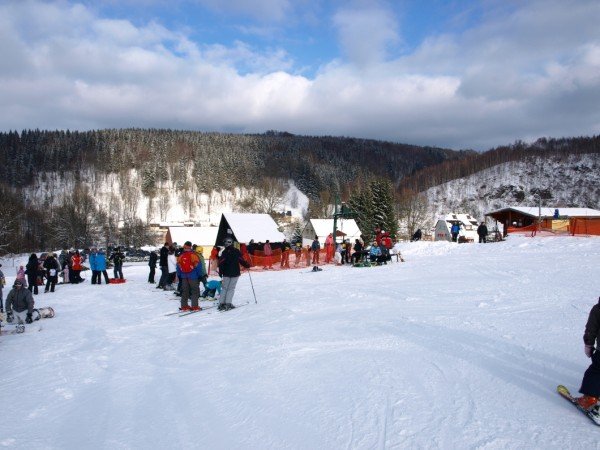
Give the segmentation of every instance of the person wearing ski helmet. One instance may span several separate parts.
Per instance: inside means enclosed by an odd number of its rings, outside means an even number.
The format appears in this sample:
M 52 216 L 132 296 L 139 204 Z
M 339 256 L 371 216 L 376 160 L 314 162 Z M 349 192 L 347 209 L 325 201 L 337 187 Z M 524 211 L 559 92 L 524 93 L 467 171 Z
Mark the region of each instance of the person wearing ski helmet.
M 225 311 L 234 308 L 232 301 L 235 290 L 240 274 L 240 265 L 248 269 L 250 265 L 242 256 L 241 252 L 233 245 L 233 238 L 228 236 L 223 240 L 224 248 L 218 260 L 218 266 L 219 274 L 222 278 L 222 291 L 219 300 L 218 310 Z
M 18 324 L 28 323 L 27 324 L 32 323 L 32 315 L 34 306 L 34 302 L 32 294 L 28 289 L 24 288 L 24 285 L 22 281 L 17 279 L 14 283 L 13 287 L 7 296 L 6 305 L 7 322 L 11 323 L 16 319 Z
M 585 355 L 590 358 L 592 362 L 584 374 L 579 392 L 584 395 L 576 400 L 580 406 L 588 411 L 592 411 L 600 417 L 600 353 L 597 346 L 600 345 L 600 297 L 598 303 L 592 307 L 588 317 L 583 338 Z

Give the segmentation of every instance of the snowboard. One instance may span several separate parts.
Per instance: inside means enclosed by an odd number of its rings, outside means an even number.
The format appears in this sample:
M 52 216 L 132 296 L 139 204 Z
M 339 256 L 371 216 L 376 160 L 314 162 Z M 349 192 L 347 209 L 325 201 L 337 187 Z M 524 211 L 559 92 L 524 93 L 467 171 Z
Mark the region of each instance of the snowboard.
M 557 386 L 557 391 L 560 395 L 571 403 L 580 411 L 584 414 L 596 425 L 600 426 L 600 414 L 594 413 L 583 408 L 578 404 L 576 399 L 572 396 L 567 388 L 562 385 Z
M 25 332 L 25 326 L 22 324 L 17 324 L 10 328 L 11 329 L 6 329 L 6 325 L 2 325 L 0 328 L 0 335 L 6 335 L 21 334 Z

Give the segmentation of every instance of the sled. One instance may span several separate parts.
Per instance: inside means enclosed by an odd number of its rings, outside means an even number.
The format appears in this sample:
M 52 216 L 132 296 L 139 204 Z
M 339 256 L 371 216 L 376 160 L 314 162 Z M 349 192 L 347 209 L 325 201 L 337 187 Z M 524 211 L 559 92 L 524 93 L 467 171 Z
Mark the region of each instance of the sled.
M 110 278 L 109 280 L 109 284 L 121 284 L 126 282 L 126 279 L 114 278 Z

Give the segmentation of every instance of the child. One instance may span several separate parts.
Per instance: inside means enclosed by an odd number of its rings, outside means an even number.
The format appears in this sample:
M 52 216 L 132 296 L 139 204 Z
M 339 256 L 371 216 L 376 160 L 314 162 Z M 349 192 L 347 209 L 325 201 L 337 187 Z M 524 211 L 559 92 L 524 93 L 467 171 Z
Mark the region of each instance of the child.
M 201 296 L 210 300 L 214 300 L 216 296 L 216 293 L 220 295 L 221 291 L 221 280 L 211 280 L 206 283 L 206 287 Z
M 27 284 L 24 266 L 22 264 L 17 271 L 16 280 L 20 280 L 22 282 L 22 286 L 25 288 L 27 288 Z
M 594 410 L 594 413 L 600 416 L 600 405 L 599 401 L 600 393 L 600 353 L 595 347 L 600 340 L 600 297 L 598 304 L 594 305 L 590 311 L 583 338 L 584 342 L 584 350 L 587 357 L 591 358 L 592 362 L 584 374 L 580 390 L 579 391 L 583 396 L 578 398 L 577 401 L 581 407 L 589 411 Z

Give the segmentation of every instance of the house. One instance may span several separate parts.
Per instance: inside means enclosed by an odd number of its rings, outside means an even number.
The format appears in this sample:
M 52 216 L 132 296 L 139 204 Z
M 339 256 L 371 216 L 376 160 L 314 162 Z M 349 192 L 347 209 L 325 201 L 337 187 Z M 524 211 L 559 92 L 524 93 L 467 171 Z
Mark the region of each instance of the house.
M 504 235 L 513 232 L 533 232 L 538 231 L 538 222 L 540 231 L 549 231 L 554 233 L 600 235 L 600 211 L 588 208 L 564 208 L 542 207 L 508 207 L 487 213 L 484 215 L 493 219 L 504 226 Z
M 322 246 L 323 245 L 327 236 L 333 232 L 333 219 L 310 219 L 302 232 L 303 246 L 310 245 L 317 235 Z M 360 239 L 362 233 L 358 227 L 354 219 L 337 219 L 336 236 L 338 241 L 349 239 L 351 243 L 354 243 L 355 239 Z
M 205 258 L 208 258 L 217 238 L 218 227 L 205 227 L 183 226 L 168 226 L 165 241 L 172 245 L 175 241 L 178 245 L 183 245 L 187 240 L 195 244 L 203 247 L 203 254 Z
M 459 239 L 466 242 L 475 242 L 478 240 L 477 229 L 479 224 L 476 219 L 468 214 L 456 213 L 451 213 L 439 219 L 436 223 L 434 230 L 434 241 L 452 241 L 450 230 L 454 223 L 458 223 L 460 226 Z
M 284 234 L 280 232 L 277 224 L 269 214 L 237 213 L 223 213 L 220 222 L 216 239 L 216 245 L 222 245 L 224 238 L 228 235 L 233 236 L 234 240 L 240 243 L 248 244 L 252 239 L 256 242 L 264 242 L 268 240 L 272 243 L 277 243 L 282 242 L 285 238 Z

